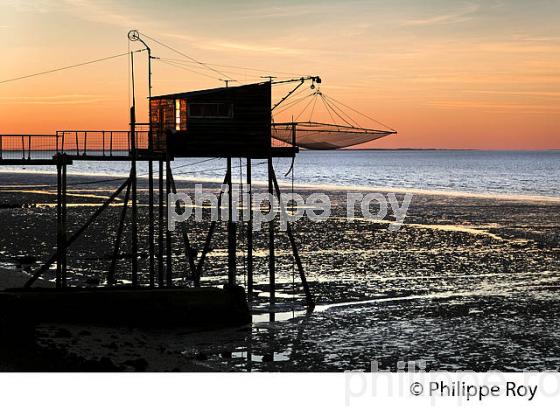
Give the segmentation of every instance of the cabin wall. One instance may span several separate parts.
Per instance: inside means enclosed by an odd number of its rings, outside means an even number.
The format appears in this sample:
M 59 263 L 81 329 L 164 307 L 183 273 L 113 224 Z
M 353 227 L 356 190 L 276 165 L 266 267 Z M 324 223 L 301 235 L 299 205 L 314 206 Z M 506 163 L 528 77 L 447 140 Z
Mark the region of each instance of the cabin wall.
M 226 156 L 233 150 L 238 154 L 247 153 L 258 151 L 263 152 L 270 149 L 271 115 L 270 109 L 271 99 L 271 91 L 269 83 L 227 88 L 162 97 L 152 100 L 152 124 L 155 129 L 161 123 L 160 129 L 165 130 L 169 141 L 169 151 L 174 156 L 187 156 L 198 151 L 205 151 L 212 155 Z M 191 108 L 197 104 L 212 104 L 214 103 L 231 105 L 231 116 L 226 115 L 230 111 L 224 108 L 220 115 L 207 117 L 194 115 L 201 114 L 200 107 Z M 181 107 L 180 112 L 176 111 L 176 101 L 180 102 Z M 180 119 L 178 127 L 176 119 Z

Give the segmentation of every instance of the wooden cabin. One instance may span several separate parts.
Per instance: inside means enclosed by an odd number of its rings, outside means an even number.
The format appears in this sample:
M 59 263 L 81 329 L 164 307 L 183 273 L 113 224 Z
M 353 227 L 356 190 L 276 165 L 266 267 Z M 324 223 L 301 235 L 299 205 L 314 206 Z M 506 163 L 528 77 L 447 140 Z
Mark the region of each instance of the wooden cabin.
M 166 151 L 173 157 L 221 156 L 226 157 L 266 157 L 271 154 L 271 82 L 258 83 L 234 87 L 227 87 L 164 95 L 152 97 L 150 102 L 151 124 L 154 136 L 154 150 Z

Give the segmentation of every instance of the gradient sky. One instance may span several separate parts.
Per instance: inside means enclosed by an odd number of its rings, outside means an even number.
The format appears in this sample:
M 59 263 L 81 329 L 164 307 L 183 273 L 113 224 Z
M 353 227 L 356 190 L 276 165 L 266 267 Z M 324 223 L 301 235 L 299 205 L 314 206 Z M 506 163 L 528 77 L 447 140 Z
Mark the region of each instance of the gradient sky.
M 2 55 L 0 66 L 0 81 L 18 76 L 124 52 L 128 50 L 127 31 L 135 28 L 202 61 L 290 73 L 321 75 L 323 92 L 397 129 L 400 134 L 367 145 L 382 148 L 408 147 L 423 148 L 560 149 L 560 0 L 513 0 L 457 1 L 449 0 L 335 1 L 207 1 L 0 0 L 0 36 Z M 129 101 L 128 58 L 121 58 L 80 68 L 0 85 L 0 133 L 53 132 L 58 129 L 126 129 Z M 218 80 L 154 61 L 154 95 L 220 86 Z M 146 94 L 145 55 L 137 54 L 137 99 L 144 104 Z M 242 82 L 256 81 L 264 72 L 217 67 Z M 157 57 L 179 59 L 184 58 L 154 43 L 152 52 Z M 276 89 L 276 97 L 288 89 Z M 219 77 L 216 73 L 204 71 L 208 76 Z M 375 125 L 367 121 L 359 121 L 364 126 Z M 318 109 L 316 119 L 325 119 Z

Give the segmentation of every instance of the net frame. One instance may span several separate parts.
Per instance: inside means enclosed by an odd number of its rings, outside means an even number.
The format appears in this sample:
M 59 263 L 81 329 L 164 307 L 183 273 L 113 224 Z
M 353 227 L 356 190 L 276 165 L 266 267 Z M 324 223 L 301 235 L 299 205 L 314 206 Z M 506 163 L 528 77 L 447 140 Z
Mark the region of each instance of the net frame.
M 383 130 L 341 125 L 320 122 L 306 121 L 301 122 L 273 123 L 271 127 L 271 135 L 273 139 L 302 148 L 316 150 L 330 150 L 344 148 L 369 142 L 392 134 L 396 134 L 396 131 L 390 130 Z

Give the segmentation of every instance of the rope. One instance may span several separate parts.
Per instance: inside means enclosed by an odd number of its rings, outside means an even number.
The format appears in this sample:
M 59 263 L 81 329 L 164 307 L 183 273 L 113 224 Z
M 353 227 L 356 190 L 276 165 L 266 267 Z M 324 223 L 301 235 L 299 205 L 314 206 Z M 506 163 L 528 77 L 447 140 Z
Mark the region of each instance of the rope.
M 230 80 L 234 80 L 233 78 L 226 74 L 221 71 L 215 69 L 209 65 L 194 58 L 162 42 L 155 39 L 155 38 L 151 37 L 144 33 L 139 33 L 147 38 L 164 47 L 176 53 L 205 68 L 212 71 L 217 74 Z
M 315 94 L 314 93 L 310 93 L 310 94 L 292 101 L 285 105 L 284 106 L 282 109 L 274 113 L 277 114 L 277 115 L 282 113 L 289 109 L 294 107 L 299 103 L 303 101 L 307 98 L 311 97 Z M 304 91 L 306 90 L 301 90 Z
M 303 114 L 315 99 L 311 99 L 309 102 L 300 113 L 299 115 L 295 117 L 295 121 L 297 121 Z M 316 95 L 315 93 L 315 97 L 316 99 Z
M 189 69 L 183 66 L 176 64 L 178 63 L 169 62 L 159 59 L 155 60 L 162 62 L 160 63 L 166 64 L 173 67 L 196 74 L 220 81 L 220 78 L 207 74 L 197 71 Z
M 217 169 L 215 168 L 207 168 L 207 169 L 192 171 L 184 171 L 180 173 L 175 174 L 177 175 L 181 175 L 194 173 L 198 173 L 210 171 L 214 171 Z M 257 165 L 262 165 L 268 163 L 265 161 L 260 163 L 254 164 Z M 232 168 L 238 168 L 238 166 L 232 166 Z
M 311 122 L 311 119 L 316 105 L 317 99 L 318 101 L 317 94 L 316 92 L 312 108 L 309 116 L 309 120 L 307 121 Z
M 67 186 L 71 186 L 90 185 L 103 183 L 110 182 L 123 181 L 129 177 L 115 177 L 117 178 L 106 179 L 102 180 L 88 181 L 72 183 L 67 184 Z M 184 167 L 196 165 L 214 160 L 221 159 L 221 157 L 217 157 L 213 158 L 207 159 L 192 163 L 184 164 L 180 166 L 173 168 L 173 171 Z M 49 184 L 51 185 L 45 184 L 47 185 L 33 185 L 33 187 L 38 188 L 54 188 L 58 186 L 55 184 Z M 141 177 L 149 175 L 148 173 L 138 174 L 137 177 Z M 154 170 L 154 174 L 158 174 L 159 170 Z M 15 186 L 25 187 L 26 186 L 20 185 Z M 182 173 L 178 173 L 179 176 Z
M 321 98 L 321 100 L 331 119 L 334 125 L 336 122 L 333 116 L 324 99 L 325 98 Z
M 243 80 L 235 82 L 242 84 L 260 82 L 262 82 L 262 76 L 259 76 L 258 73 L 252 73 L 238 69 L 231 69 L 227 71 Z M 193 69 L 193 66 L 197 66 L 197 64 L 185 60 L 160 57 L 158 57 L 155 59 L 182 66 L 182 67 Z M 292 77 L 274 77 L 277 78 L 288 79 Z M 234 81 L 233 79 L 228 81 Z M 192 72 L 199 73 L 194 71 Z M 223 79 L 220 80 L 224 81 Z
M 80 63 L 48 70 L 27 75 L 22 76 L 8 79 L 0 81 L 0 84 L 26 79 L 33 77 L 52 73 L 70 69 L 79 67 L 95 63 L 109 60 L 124 56 L 129 55 L 128 51 L 125 53 L 123 53 L 106 57 L 88 61 Z M 145 49 L 133 51 L 133 53 L 145 51 Z
M 292 76 L 299 77 L 303 77 L 307 76 L 300 73 L 297 73 L 278 71 L 259 69 L 255 68 L 238 66 L 234 65 L 230 65 L 218 64 L 206 62 L 200 62 L 206 65 L 216 67 L 231 68 L 235 69 L 252 71 L 264 73 L 280 74 L 284 74 L 291 77 L 284 77 L 287 78 L 291 78 Z M 179 59 L 166 59 L 168 60 L 194 65 L 199 64 L 189 60 Z M 279 78 L 285 78 L 283 77 L 276 77 Z M 263 77 L 258 77 L 261 78 Z
M 333 113 L 341 119 L 342 119 L 342 121 L 351 127 L 355 127 L 355 125 L 350 123 L 335 110 L 329 103 L 322 94 L 321 97 L 325 103 L 325 104 L 331 108 Z
M 338 113 L 338 112 L 353 123 L 353 127 L 355 126 L 359 128 L 362 128 L 360 124 L 355 120 L 347 113 L 333 102 L 330 99 L 326 94 L 324 97 L 327 102 L 332 109 L 336 112 L 334 113 Z
M 365 114 L 364 114 L 357 110 L 353 108 L 348 106 L 341 102 L 331 97 L 327 96 L 325 97 L 328 98 L 328 99 L 341 105 L 355 112 L 356 113 L 361 115 L 377 123 L 382 126 L 387 128 L 392 131 L 396 132 L 396 130 L 381 122 Z

